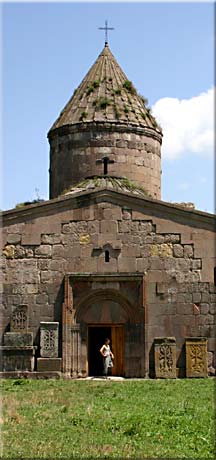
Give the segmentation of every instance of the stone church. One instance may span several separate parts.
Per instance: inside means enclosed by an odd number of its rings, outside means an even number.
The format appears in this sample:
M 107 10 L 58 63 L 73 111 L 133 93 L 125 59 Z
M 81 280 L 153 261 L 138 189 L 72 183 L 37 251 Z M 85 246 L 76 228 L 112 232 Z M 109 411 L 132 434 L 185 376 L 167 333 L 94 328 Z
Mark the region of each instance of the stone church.
M 203 377 L 214 374 L 216 365 L 215 338 L 216 265 L 215 260 L 215 216 L 195 209 L 187 204 L 171 204 L 161 200 L 161 155 L 162 131 L 147 105 L 146 100 L 138 94 L 132 83 L 121 69 L 106 42 L 103 50 L 49 131 L 50 155 L 50 200 L 25 205 L 3 212 L 2 227 L 2 270 L 3 284 L 1 326 L 1 376 L 60 376 L 72 378 L 102 375 L 102 364 L 99 350 L 107 336 L 111 339 L 111 346 L 115 356 L 112 374 L 116 376 L 146 378 Z

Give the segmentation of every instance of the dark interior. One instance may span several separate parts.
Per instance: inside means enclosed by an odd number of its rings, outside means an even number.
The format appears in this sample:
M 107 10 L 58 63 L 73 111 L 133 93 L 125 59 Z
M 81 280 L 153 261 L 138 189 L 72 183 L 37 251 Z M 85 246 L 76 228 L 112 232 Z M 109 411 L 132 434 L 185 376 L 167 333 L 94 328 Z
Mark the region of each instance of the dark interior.
M 88 332 L 88 352 L 89 372 L 89 376 L 103 376 L 103 358 L 100 352 L 100 349 L 104 343 L 105 339 L 108 338 L 111 340 L 111 327 L 100 326 L 102 327 L 89 327 Z

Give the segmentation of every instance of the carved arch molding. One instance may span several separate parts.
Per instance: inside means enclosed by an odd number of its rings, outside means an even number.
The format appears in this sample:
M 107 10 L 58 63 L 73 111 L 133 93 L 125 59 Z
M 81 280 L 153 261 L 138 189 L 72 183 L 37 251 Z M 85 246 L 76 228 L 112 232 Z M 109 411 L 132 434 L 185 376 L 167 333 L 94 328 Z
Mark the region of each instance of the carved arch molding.
M 65 276 L 64 285 L 64 299 L 62 307 L 62 370 L 66 375 L 74 377 L 83 376 L 87 375 L 87 328 L 88 324 L 101 324 L 105 323 L 113 324 L 117 323 L 128 324 L 132 326 L 145 325 L 144 281 L 142 275 L 136 274 L 97 275 L 69 273 Z

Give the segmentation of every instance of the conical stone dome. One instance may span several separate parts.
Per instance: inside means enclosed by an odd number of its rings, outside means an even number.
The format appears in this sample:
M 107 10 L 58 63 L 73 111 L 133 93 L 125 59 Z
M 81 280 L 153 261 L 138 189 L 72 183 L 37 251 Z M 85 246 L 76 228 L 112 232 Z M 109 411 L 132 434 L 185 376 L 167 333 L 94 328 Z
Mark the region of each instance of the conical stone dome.
M 150 111 L 145 105 L 145 100 L 139 95 L 134 87 L 120 67 L 107 45 L 106 45 L 96 61 L 82 81 L 52 127 L 51 130 L 65 126 L 85 123 L 100 122 L 111 122 L 123 124 L 129 124 L 133 126 L 147 127 L 154 130 L 161 131 Z
M 88 177 L 110 175 L 116 177 L 125 177 L 143 187 L 150 196 L 160 199 L 161 179 L 161 156 L 160 152 L 162 139 L 162 132 L 155 119 L 151 114 L 150 109 L 146 107 L 144 98 L 138 94 L 132 83 L 122 70 L 106 44 L 96 61 L 82 81 L 48 133 L 50 145 L 50 198 L 57 197 L 72 186 Z

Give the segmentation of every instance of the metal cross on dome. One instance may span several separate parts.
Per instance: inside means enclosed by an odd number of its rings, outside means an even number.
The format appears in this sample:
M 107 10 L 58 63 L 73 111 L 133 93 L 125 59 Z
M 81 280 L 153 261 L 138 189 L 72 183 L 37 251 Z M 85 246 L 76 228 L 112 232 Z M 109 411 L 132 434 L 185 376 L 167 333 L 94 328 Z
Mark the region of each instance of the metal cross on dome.
M 105 45 L 108 45 L 108 30 L 114 30 L 114 28 L 112 27 L 108 27 L 108 22 L 106 19 L 105 23 L 105 27 L 99 27 L 99 30 L 104 30 L 105 32 Z

